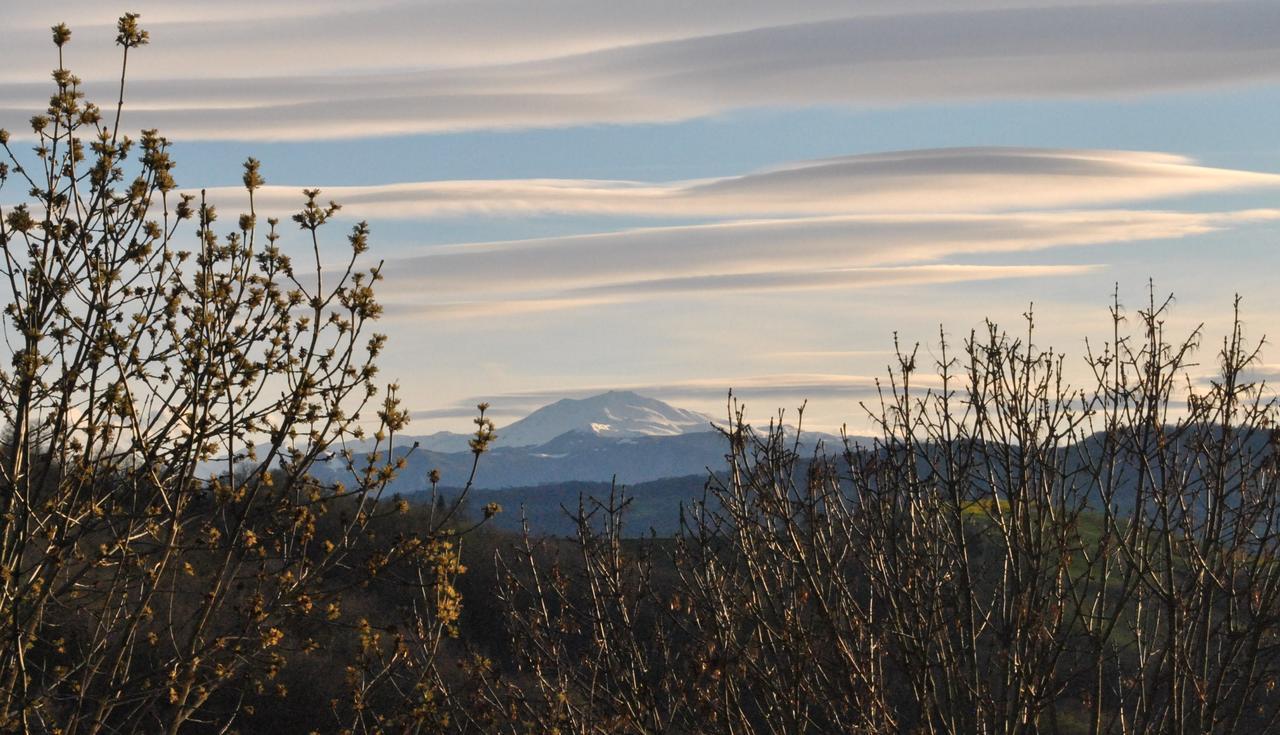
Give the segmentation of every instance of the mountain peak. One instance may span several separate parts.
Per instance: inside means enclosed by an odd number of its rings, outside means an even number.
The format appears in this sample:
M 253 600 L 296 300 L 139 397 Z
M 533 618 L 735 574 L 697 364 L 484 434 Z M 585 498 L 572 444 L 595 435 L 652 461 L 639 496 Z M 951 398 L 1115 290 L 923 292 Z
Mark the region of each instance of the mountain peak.
M 674 407 L 662 401 L 624 390 L 611 390 L 600 394 L 580 399 L 565 398 L 536 410 L 527 417 L 498 430 L 498 443 L 503 446 L 533 446 L 543 444 L 565 433 L 575 431 L 616 438 L 647 436 L 666 436 L 709 431 L 711 419 L 703 414 Z

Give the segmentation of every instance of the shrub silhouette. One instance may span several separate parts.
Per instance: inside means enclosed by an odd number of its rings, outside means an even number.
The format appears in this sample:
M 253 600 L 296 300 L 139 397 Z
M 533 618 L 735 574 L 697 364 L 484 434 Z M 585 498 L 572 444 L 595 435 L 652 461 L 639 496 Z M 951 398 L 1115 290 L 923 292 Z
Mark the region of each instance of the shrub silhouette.
M 134 140 L 122 131 L 128 61 L 150 38 L 129 13 L 116 26 L 122 54 L 120 93 L 112 114 L 85 100 L 80 81 L 62 62 L 72 32 L 63 24 L 52 29 L 59 60 L 48 111 L 31 119 L 32 152 L 0 130 L 7 162 L 0 164 L 0 186 L 27 199 L 0 212 L 6 367 L 0 374 L 0 399 L 7 425 L 0 460 L 0 730 L 31 732 L 175 732 L 184 727 L 216 730 L 253 716 L 248 701 L 265 693 L 287 694 L 278 674 L 289 661 L 325 643 L 354 652 L 336 676 L 329 727 L 432 719 L 433 652 L 455 630 L 459 601 L 452 581 L 461 570 L 450 507 L 418 515 L 413 529 L 387 524 L 408 505 L 381 495 L 405 456 L 392 443 L 408 420 L 392 385 L 380 393 L 375 362 L 386 340 L 370 328 L 381 312 L 373 291 L 381 265 L 363 272 L 356 265 L 368 248 L 369 227 L 359 222 L 347 235 L 349 259 L 337 269 L 321 261 L 321 237 L 340 207 L 308 189 L 293 220 L 310 250 L 301 260 L 286 255 L 278 220 L 259 221 L 253 195 L 264 183 L 257 160 L 244 163 L 245 209 L 225 231 L 204 195 L 179 194 L 167 139 L 150 129 Z M 347 613 L 350 594 L 385 572 L 396 574 L 406 588 L 392 615 L 370 622 Z M 319 459 L 346 467 L 342 484 L 321 485 L 308 472 Z M 368 704 L 390 702 L 392 687 L 416 703 L 373 714 Z M 482 412 L 474 446 L 477 458 L 493 432 Z

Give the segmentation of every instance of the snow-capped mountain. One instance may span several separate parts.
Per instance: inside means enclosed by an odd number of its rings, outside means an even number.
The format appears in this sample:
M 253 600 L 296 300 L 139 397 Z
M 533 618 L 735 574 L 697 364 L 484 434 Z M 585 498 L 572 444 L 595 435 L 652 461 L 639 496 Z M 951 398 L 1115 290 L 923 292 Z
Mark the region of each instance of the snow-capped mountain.
M 535 411 L 526 417 L 498 430 L 497 446 L 517 447 L 542 445 L 568 432 L 582 432 L 615 439 L 639 437 L 668 436 L 712 431 L 711 418 L 701 413 L 678 408 L 658 400 L 627 391 L 611 391 L 584 399 L 563 399 Z
M 614 478 L 625 485 L 677 477 L 702 477 L 723 465 L 728 446 L 724 436 L 716 431 L 709 416 L 627 391 L 612 391 L 583 399 L 563 399 L 538 409 L 524 418 L 497 429 L 498 439 L 480 462 L 474 487 L 488 489 L 529 486 L 560 482 L 609 481 Z M 467 445 L 467 434 L 441 432 L 427 436 L 398 436 L 397 451 L 406 452 L 417 441 L 418 449 L 408 454 L 408 465 L 392 484 L 393 491 L 410 493 L 425 489 L 427 472 L 439 469 L 443 485 L 457 487 L 466 482 L 475 459 Z M 830 448 L 839 447 L 839 438 L 806 432 L 803 451 L 808 453 L 819 440 Z M 329 471 L 341 474 L 339 460 L 323 463 Z
M 530 447 L 542 445 L 568 432 L 579 432 L 603 438 L 619 439 L 672 436 L 713 431 L 712 419 L 705 414 L 672 406 L 662 401 L 627 391 L 611 391 L 586 398 L 560 400 L 536 410 L 524 418 L 497 429 L 497 439 L 491 447 Z M 421 450 L 443 453 L 467 453 L 472 434 L 446 431 L 439 431 L 428 435 L 403 434 L 397 437 L 396 446 L 406 447 L 416 442 Z M 355 452 L 371 449 L 374 442 L 368 440 L 360 442 L 350 442 L 347 446 Z

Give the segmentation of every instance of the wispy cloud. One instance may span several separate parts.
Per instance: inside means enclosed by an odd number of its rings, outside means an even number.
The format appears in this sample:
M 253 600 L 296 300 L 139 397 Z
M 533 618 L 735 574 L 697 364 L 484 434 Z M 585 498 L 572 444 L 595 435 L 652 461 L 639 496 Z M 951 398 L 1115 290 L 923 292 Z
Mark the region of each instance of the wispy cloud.
M 374 219 L 545 214 L 730 218 L 869 213 L 944 212 L 982 212 L 1106 205 L 1260 187 L 1280 187 L 1280 175 L 1202 166 L 1183 156 L 1149 152 L 992 148 L 963 148 L 896 152 L 799 162 L 738 176 L 666 183 L 624 181 L 543 179 L 442 181 L 326 188 L 325 195 L 343 203 L 348 215 Z M 299 199 L 297 187 L 268 186 L 257 194 L 259 208 L 280 212 L 296 209 Z M 233 202 L 243 198 L 241 190 L 210 190 L 211 196 Z
M 750 221 L 674 227 L 657 227 L 582 236 L 433 247 L 425 255 L 395 260 L 385 269 L 384 298 L 404 309 L 456 308 L 482 315 L 514 310 L 560 308 L 675 293 L 695 294 L 712 290 L 796 290 L 1078 274 L 1088 270 L 1080 266 L 959 266 L 939 261 L 959 254 L 1011 254 L 1061 247 L 1188 237 L 1246 223 L 1280 218 L 1280 209 L 1214 213 L 1102 210 L 978 214 L 850 216 Z
M 313 16 L 291 15 L 283 3 L 260 4 L 266 19 L 246 24 L 235 12 L 162 11 L 155 45 L 136 58 L 132 122 L 190 139 L 298 139 L 459 130 L 680 120 L 748 107 L 899 104 L 923 101 L 1116 94 L 1276 79 L 1280 71 L 1280 7 L 1270 0 L 1037 3 L 967 3 L 963 10 L 942 2 L 876 3 L 859 12 L 842 3 L 730 3 L 718 0 L 704 9 L 660 3 L 390 3 L 350 10 L 329 3 Z M 5 31 L 6 57 L 21 61 L 0 75 L 0 119 L 15 128 L 45 97 L 30 81 L 44 77 L 32 29 L 40 13 L 28 11 Z M 109 95 L 107 50 L 92 46 L 71 56 L 96 94 Z
M 840 358 L 859 357 L 885 357 L 894 355 L 892 350 L 879 349 L 875 350 L 785 350 L 756 353 L 756 357 L 775 359 Z
M 738 176 L 665 183 L 565 180 L 449 181 L 324 189 L 324 195 L 344 203 L 343 215 L 372 218 L 445 216 L 464 213 L 500 216 L 540 213 L 668 218 L 679 216 L 718 220 L 699 224 L 639 227 L 590 234 L 431 246 L 388 261 L 380 291 L 390 319 L 415 320 L 425 317 L 490 317 L 578 309 L 672 295 L 709 297 L 726 292 L 804 291 L 1077 276 L 1096 270 L 1099 265 L 948 262 L 957 257 L 1013 255 L 1054 248 L 1180 239 L 1280 218 L 1280 209 L 1198 212 L 1113 208 L 1138 201 L 1280 185 L 1280 175 L 1207 167 L 1183 156 L 1144 152 L 997 148 L 965 148 L 884 153 L 792 163 Z M 279 213 L 298 203 L 298 191 L 277 185 L 258 193 L 258 211 Z M 243 193 L 230 188 L 209 191 L 215 203 L 242 203 Z
M 786 271 L 759 273 L 682 276 L 607 284 L 580 289 L 575 292 L 622 298 L 668 294 L 708 293 L 718 291 L 751 292 L 755 291 L 845 289 L 897 286 L 907 286 L 1016 278 L 1065 277 L 1087 273 L 1097 269 L 1097 265 L 997 266 L 941 264 L 931 265 Z
M 387 307 L 388 316 L 414 320 L 432 316 L 467 318 L 474 317 L 493 317 L 599 306 L 665 295 L 710 295 L 720 292 L 749 293 L 767 291 L 845 290 L 894 286 L 899 287 L 1023 278 L 1072 277 L 1096 271 L 1099 265 L 988 266 L 939 264 L 928 265 L 679 277 L 607 284 L 564 291 L 545 297 L 504 298 L 499 291 L 486 290 L 491 296 L 482 300 L 433 302 L 391 301 Z

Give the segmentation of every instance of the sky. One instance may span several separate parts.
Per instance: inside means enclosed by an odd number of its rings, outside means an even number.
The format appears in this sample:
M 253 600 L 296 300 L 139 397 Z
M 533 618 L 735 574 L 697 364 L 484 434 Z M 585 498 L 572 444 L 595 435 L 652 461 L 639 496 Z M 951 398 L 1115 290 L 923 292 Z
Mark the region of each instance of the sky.
M 241 161 L 254 155 L 268 181 L 258 211 L 288 213 L 308 186 L 343 204 L 346 221 L 369 220 L 374 257 L 385 261 L 382 375 L 399 381 L 417 433 L 464 430 L 482 399 L 501 425 L 555 399 L 625 388 L 722 417 L 731 387 L 758 421 L 807 401 L 805 425 L 825 430 L 866 428 L 865 402 L 893 360 L 893 344 L 919 345 L 923 364 L 940 355 L 940 334 L 957 343 L 988 319 L 1021 333 L 1028 310 L 1036 315 L 1037 343 L 1064 351 L 1082 379 L 1084 340 L 1108 336 L 1113 292 L 1131 315 L 1147 301 L 1148 287 L 1177 297 L 1170 327 L 1185 333 L 1204 323 L 1206 372 L 1239 294 L 1248 337 L 1260 339 L 1280 325 L 1280 3 L 1270 1 L 950 0 L 645 0 L 350 0 L 192 2 L 137 0 L 118 10 L 97 1 L 6 2 L 0 41 L 0 126 L 16 131 L 45 104 L 54 56 L 47 27 L 64 20 L 75 32 L 65 56 L 93 99 L 110 99 L 120 72 L 113 20 L 123 9 L 139 12 L 152 42 L 130 56 L 125 127 L 158 128 L 173 141 L 180 186 L 209 189 L 224 211 L 236 211 Z M 1280 369 L 1280 353 L 1267 348 L 1262 370 Z

